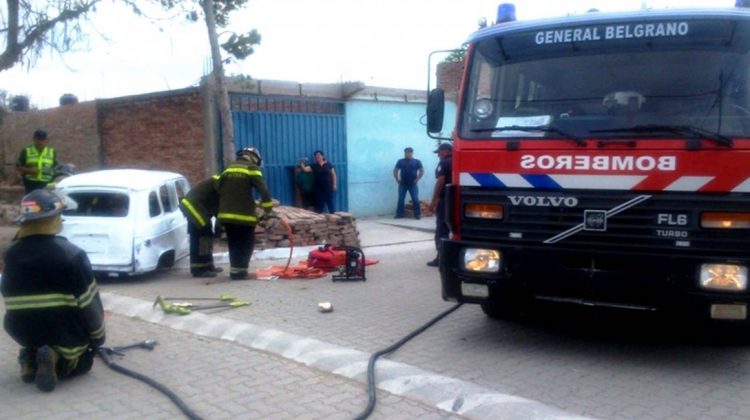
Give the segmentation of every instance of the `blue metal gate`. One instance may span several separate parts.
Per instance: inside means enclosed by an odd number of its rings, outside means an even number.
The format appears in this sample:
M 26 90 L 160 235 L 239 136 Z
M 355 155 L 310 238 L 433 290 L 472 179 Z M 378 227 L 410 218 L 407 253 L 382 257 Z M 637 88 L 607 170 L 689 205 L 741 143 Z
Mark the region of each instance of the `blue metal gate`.
M 263 174 L 272 196 L 284 205 L 295 205 L 294 182 L 294 168 L 302 157 L 307 157 L 310 162 L 314 162 L 312 155 L 315 150 L 322 150 L 328 160 L 334 167 L 337 177 L 338 192 L 334 196 L 334 204 L 337 211 L 348 211 L 348 189 L 346 137 L 344 103 L 340 101 L 292 97 L 231 94 L 230 99 L 234 126 L 235 146 L 237 150 L 250 146 L 258 148 L 263 156 Z

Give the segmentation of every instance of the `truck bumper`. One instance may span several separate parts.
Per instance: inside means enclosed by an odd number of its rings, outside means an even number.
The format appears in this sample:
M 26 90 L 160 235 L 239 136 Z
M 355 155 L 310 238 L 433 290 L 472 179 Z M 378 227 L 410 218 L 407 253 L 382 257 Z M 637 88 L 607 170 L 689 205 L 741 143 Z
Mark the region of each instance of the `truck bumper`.
M 634 254 L 527 247 L 522 248 L 495 243 L 444 240 L 441 245 L 440 269 L 443 299 L 468 303 L 481 303 L 514 300 L 529 299 L 647 311 L 688 313 L 704 319 L 748 320 L 747 308 L 750 304 L 750 294 L 747 290 L 730 292 L 707 290 L 699 287 L 700 265 L 730 263 L 750 266 L 750 261 L 706 259 L 694 256 Z M 467 247 L 500 250 L 501 260 L 499 271 L 495 273 L 472 272 L 464 268 L 463 253 Z

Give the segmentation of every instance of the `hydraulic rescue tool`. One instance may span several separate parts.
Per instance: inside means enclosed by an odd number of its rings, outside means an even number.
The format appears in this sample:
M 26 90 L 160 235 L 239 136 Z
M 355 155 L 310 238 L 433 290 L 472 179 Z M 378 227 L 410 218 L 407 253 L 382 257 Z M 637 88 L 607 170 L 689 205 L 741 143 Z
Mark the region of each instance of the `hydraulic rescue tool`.
M 152 351 L 158 343 L 155 340 L 149 339 L 143 341 L 127 345 L 120 346 L 116 346 L 111 348 L 114 352 L 120 352 L 136 348 L 142 348 L 147 350 Z
M 227 309 L 250 305 L 250 302 L 246 301 L 233 301 L 224 300 L 220 303 L 205 305 L 197 305 L 191 302 L 180 302 L 168 303 L 166 298 L 158 295 L 152 307 L 159 306 L 164 313 L 169 313 L 181 315 L 186 315 L 190 314 L 195 310 L 216 309 L 226 308 Z M 215 299 L 219 301 L 223 299 Z
M 199 300 L 222 301 L 234 301 L 235 297 L 227 294 L 223 294 L 216 298 L 202 297 L 162 297 L 166 301 L 186 301 Z

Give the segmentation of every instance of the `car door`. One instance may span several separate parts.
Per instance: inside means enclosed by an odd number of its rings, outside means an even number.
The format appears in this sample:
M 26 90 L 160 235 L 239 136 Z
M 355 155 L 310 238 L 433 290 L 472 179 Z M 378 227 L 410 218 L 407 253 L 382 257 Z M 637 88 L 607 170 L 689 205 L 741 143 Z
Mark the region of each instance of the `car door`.
M 159 190 L 157 186 L 153 188 L 139 192 L 139 207 L 141 210 L 136 232 L 135 248 L 136 268 L 136 272 L 144 272 L 153 270 L 157 267 L 160 256 L 164 250 L 165 244 L 164 236 L 167 229 L 167 224 L 165 223 L 164 212 L 159 197 Z
M 178 222 L 174 216 L 174 213 L 177 209 L 170 200 L 169 187 L 167 182 L 159 185 L 155 190 L 161 211 L 159 215 L 152 218 L 153 233 L 152 244 L 154 251 L 157 255 L 157 264 L 160 257 L 170 251 L 176 252 L 176 241 L 174 232 Z M 168 264 L 169 260 L 164 262 Z
M 179 209 L 179 201 L 189 189 L 189 185 L 186 179 L 180 178 L 168 182 L 167 187 L 169 196 L 170 206 L 172 210 L 169 214 L 173 219 L 171 236 L 173 240 L 175 252 L 175 259 L 178 260 L 189 254 L 189 237 L 187 231 L 187 226 L 188 220 Z

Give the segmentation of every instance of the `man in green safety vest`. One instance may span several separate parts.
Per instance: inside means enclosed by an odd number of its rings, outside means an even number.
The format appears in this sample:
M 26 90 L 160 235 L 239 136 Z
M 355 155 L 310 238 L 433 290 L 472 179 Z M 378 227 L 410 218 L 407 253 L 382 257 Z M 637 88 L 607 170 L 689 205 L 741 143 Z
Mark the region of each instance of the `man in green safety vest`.
M 5 265 L 0 288 L 5 306 L 4 329 L 22 347 L 19 356 L 22 381 L 28 383 L 34 382 L 40 391 L 49 392 L 54 390 L 58 379 L 85 373 L 91 369 L 96 349 L 105 343 L 105 332 L 103 308 L 89 259 L 84 251 L 57 234 L 62 230 L 61 214 L 64 207 L 62 200 L 54 193 L 45 189 L 31 191 L 23 197 L 21 205 L 20 227 L 17 238 L 6 252 L 4 258 Z
M 56 153 L 53 147 L 47 145 L 47 133 L 43 130 L 36 130 L 33 135 L 34 144 L 24 148 L 21 152 L 16 165 L 17 170 L 22 177 L 25 190 L 25 195 L 34 190 L 43 188 L 52 181 L 57 160 Z
M 257 191 L 261 197 L 260 205 L 264 212 L 262 218 L 268 218 L 272 213 L 272 199 L 262 175 L 260 167 L 262 162 L 260 152 L 253 147 L 247 147 L 237 152 L 237 160 L 229 165 L 221 174 L 218 187 L 219 195 L 219 211 L 217 217 L 225 229 L 230 261 L 230 279 L 235 280 L 244 280 L 251 277 L 248 271 L 249 262 L 252 255 L 255 242 L 255 228 L 259 221 L 255 211 L 255 200 L 253 196 L 253 190 Z

